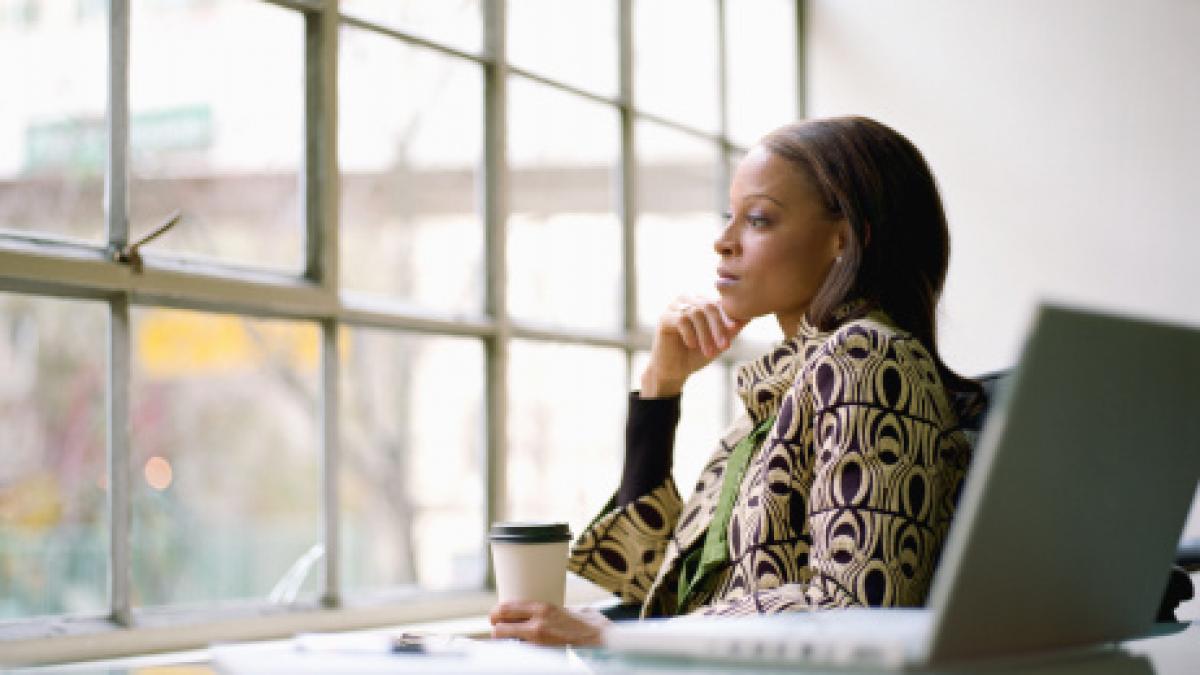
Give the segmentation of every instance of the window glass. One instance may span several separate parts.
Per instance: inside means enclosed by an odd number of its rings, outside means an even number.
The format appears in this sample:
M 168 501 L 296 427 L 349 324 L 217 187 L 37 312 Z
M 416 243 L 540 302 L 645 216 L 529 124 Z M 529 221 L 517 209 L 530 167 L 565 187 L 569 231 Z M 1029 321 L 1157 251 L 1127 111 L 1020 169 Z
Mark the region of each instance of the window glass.
M 570 345 L 561 345 L 515 340 L 510 349 L 507 481 L 508 517 L 515 519 L 568 521 L 575 535 L 595 516 L 618 486 L 624 453 L 623 443 L 627 396 L 626 359 L 623 351 Z
M 729 419 L 726 403 L 727 369 L 722 363 L 714 363 L 694 373 L 688 380 L 681 395 L 681 415 L 679 424 L 676 429 L 672 472 L 679 490 L 685 499 L 691 494 L 703 468 L 717 447 L 722 434 L 728 425 Z M 649 352 L 638 352 L 635 357 L 630 389 L 640 389 L 641 377 L 649 361 Z
M 136 606 L 173 605 L 225 600 L 310 597 L 320 585 L 320 484 L 318 367 L 320 358 L 320 333 L 314 324 L 157 308 L 138 308 L 133 311 L 133 373 L 131 403 L 133 486 L 133 601 Z
M 486 356 L 482 339 L 341 326 L 337 386 L 322 392 L 320 330 L 315 322 L 138 306 L 133 310 L 130 399 L 133 605 L 147 607 L 314 600 L 322 585 L 321 396 L 338 396 L 340 582 L 350 595 L 480 587 L 486 567 Z M 183 220 L 144 251 L 299 274 L 305 261 L 305 18 L 303 12 L 263 0 L 141 0 L 130 4 L 130 237 L 136 238 L 179 209 Z M 344 22 L 338 36 L 339 286 L 346 292 L 457 316 L 479 314 L 485 293 L 485 232 L 480 214 L 484 123 L 484 66 Z M 106 303 L 0 293 L 0 619 L 106 613 L 110 526 L 106 519 Z M 513 73 L 506 86 L 507 311 L 521 324 L 615 334 L 622 330 L 622 233 L 618 213 L 619 110 Z M 0 231 L 101 241 L 106 147 L 108 0 L 0 0 L 0 84 L 23 94 L 0 105 Z M 565 520 L 579 533 L 619 485 L 628 391 L 637 387 L 648 355 L 616 349 L 517 339 L 508 346 L 506 517 Z M 791 0 L 631 0 L 636 109 L 707 132 L 719 131 L 718 10 L 726 7 L 729 100 L 724 110 L 733 142 L 746 145 L 795 115 L 796 16 Z M 641 117 L 635 131 L 637 323 L 646 330 L 678 294 L 713 294 L 714 242 L 726 204 L 719 145 Z M 510 0 L 506 6 L 507 56 L 515 68 L 604 96 L 618 95 L 617 1 Z M 687 496 L 731 417 L 742 412 L 726 364 L 714 364 L 692 376 L 684 393 L 673 474 Z M 344 14 L 472 53 L 483 48 L 482 0 L 339 0 Z M 737 347 L 751 354 L 782 338 L 772 316 L 745 329 Z M 1200 538 L 1196 506 L 1186 536 Z
M 303 19 L 299 13 L 256 0 L 211 0 L 204 2 L 146 0 L 130 5 L 130 234 L 132 239 L 151 229 L 176 209 L 182 211 L 182 222 L 144 250 L 214 258 L 234 263 L 297 272 L 304 266 L 300 170 L 304 139 Z
M 717 9 L 714 0 L 633 0 L 633 68 L 635 103 L 639 109 L 709 131 L 717 131 L 719 106 L 717 44 Z
M 102 303 L 64 300 L 0 293 L 0 402 L 0 558 L 0 619 L 56 614 L 101 614 L 107 612 L 108 540 L 106 511 L 107 469 L 104 414 L 107 349 L 105 340 L 107 307 Z
M 797 86 L 796 5 L 795 0 L 740 0 L 725 3 L 727 38 L 727 111 L 730 137 L 736 143 L 746 146 L 752 145 L 764 134 L 796 119 Z
M 480 0 L 341 0 L 340 9 L 343 14 L 363 19 L 451 46 L 468 52 L 477 53 L 482 50 L 482 18 Z
M 351 590 L 416 584 L 428 590 L 482 586 L 485 568 L 483 542 L 484 522 L 484 365 L 482 344 L 475 339 L 420 336 L 365 329 L 344 330 L 341 398 L 343 422 L 341 505 L 343 587 Z
M 621 239 L 619 222 L 615 210 L 614 174 L 619 146 L 616 110 L 516 77 L 509 80 L 509 151 L 511 196 L 507 246 L 509 310 L 517 318 L 578 328 L 614 330 L 620 325 L 621 281 Z
M 718 176 L 719 148 L 714 144 L 653 123 L 642 122 L 635 128 L 638 168 L 636 237 L 639 323 L 652 328 L 668 304 L 679 295 L 718 296 L 714 285 L 718 257 L 714 250 L 714 241 L 720 230 L 724 199 Z
M 563 2 L 559 0 L 518 0 L 507 3 L 507 55 L 511 65 L 603 95 L 609 96 L 617 94 L 617 17 L 615 0 L 590 0 L 586 2 Z
M 99 240 L 104 236 L 103 179 L 107 148 L 107 13 L 104 5 L 97 6 L 46 0 L 0 3 L 0 85 L 6 93 L 0 106 L 0 230 L 28 231 L 46 235 Z
M 482 156 L 482 76 L 480 67 L 368 31 L 347 28 L 340 31 L 339 146 L 341 173 L 341 280 L 345 290 L 362 291 L 453 312 L 479 313 L 483 305 L 483 231 L 475 193 Z

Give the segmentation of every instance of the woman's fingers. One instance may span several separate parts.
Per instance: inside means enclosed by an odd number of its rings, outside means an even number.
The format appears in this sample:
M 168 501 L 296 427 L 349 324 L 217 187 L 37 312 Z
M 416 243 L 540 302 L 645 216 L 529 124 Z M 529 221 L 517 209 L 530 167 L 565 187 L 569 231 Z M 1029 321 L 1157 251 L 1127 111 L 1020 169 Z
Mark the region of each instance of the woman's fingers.
M 716 303 L 710 303 L 703 307 L 703 315 L 711 332 L 713 342 L 716 349 L 713 356 L 729 347 L 730 342 L 728 335 L 728 330 L 722 317 L 719 307 Z
M 604 627 L 610 623 L 603 615 L 593 611 L 568 609 L 543 603 L 527 603 L 515 602 L 498 604 L 489 615 L 493 625 L 492 634 L 495 639 L 514 638 L 538 644 L 549 645 L 573 644 L 578 645 L 599 645 Z
M 706 358 L 711 358 L 717 355 L 718 351 L 716 340 L 703 308 L 693 308 L 686 317 L 696 335 L 700 350 Z
M 705 298 L 683 296 L 671 303 L 660 317 L 651 347 L 650 360 L 641 378 L 641 393 L 643 397 L 654 398 L 678 394 L 689 376 L 706 365 L 731 346 L 732 341 L 744 324 L 728 316 L 720 306 L 719 301 Z
M 489 619 L 492 624 L 507 622 L 523 621 L 538 616 L 544 616 L 550 607 L 544 603 L 511 601 L 501 603 L 494 607 L 489 614 Z
M 688 349 L 695 350 L 700 348 L 701 344 L 687 312 L 692 311 L 689 307 L 681 312 L 676 322 L 676 329 L 683 343 Z
M 543 629 L 541 621 L 531 620 L 519 622 L 502 622 L 493 624 L 492 635 L 493 639 L 519 639 L 525 641 L 536 642 Z
M 700 351 L 708 358 L 714 358 L 730 346 L 732 339 L 741 330 L 741 324 L 732 319 L 723 311 L 718 301 L 702 298 L 681 298 L 675 307 L 678 317 L 676 324 L 682 340 L 688 348 Z
M 498 605 L 488 614 L 492 624 L 492 636 L 497 639 L 514 638 L 526 641 L 544 644 L 555 642 L 552 626 L 560 613 L 557 607 L 544 603 L 532 602 L 510 601 Z

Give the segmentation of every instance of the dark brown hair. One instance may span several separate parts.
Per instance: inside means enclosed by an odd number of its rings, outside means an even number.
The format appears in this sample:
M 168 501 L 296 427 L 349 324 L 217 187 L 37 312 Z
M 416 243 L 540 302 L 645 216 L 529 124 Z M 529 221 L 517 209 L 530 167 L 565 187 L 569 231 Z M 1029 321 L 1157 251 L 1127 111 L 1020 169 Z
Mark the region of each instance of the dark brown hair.
M 761 143 L 766 149 L 796 165 L 812 180 L 831 218 L 846 218 L 851 230 L 841 263 L 835 264 L 808 309 L 808 320 L 821 330 L 830 330 L 843 321 L 863 315 L 872 307 L 879 307 L 902 328 L 924 343 L 935 361 L 945 386 L 952 391 L 980 393 L 980 385 L 949 370 L 938 353 L 936 337 L 936 310 L 949 264 L 950 241 L 948 227 L 936 182 L 922 154 L 907 138 L 885 125 L 862 116 L 813 119 L 788 125 L 769 133 Z M 834 311 L 846 301 L 857 299 L 868 301 L 852 316 L 835 316 Z

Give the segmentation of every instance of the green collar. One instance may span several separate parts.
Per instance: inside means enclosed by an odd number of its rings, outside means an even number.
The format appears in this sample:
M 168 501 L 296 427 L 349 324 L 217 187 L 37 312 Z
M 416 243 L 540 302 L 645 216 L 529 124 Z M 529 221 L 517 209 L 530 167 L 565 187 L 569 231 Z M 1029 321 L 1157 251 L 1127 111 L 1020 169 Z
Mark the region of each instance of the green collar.
M 689 602 L 702 592 L 710 590 L 715 572 L 727 566 L 730 560 L 728 536 L 729 523 L 736 498 L 750 460 L 764 440 L 774 424 L 775 416 L 763 420 L 746 438 L 739 442 L 727 460 L 720 496 L 712 519 L 708 527 L 702 547 L 696 548 L 684 559 L 679 575 L 676 613 L 682 612 Z

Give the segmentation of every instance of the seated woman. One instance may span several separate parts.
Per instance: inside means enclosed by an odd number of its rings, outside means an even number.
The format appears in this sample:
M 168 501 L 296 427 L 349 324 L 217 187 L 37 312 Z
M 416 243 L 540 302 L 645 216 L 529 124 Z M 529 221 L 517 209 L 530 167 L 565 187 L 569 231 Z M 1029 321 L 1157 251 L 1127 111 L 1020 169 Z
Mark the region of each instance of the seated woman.
M 948 267 L 949 233 L 935 182 L 920 152 L 901 134 L 868 118 L 816 119 L 786 126 L 767 135 L 739 164 L 730 186 L 730 214 L 716 241 L 719 301 L 690 296 L 674 302 L 660 318 L 640 391 L 630 395 L 625 466 L 617 494 L 573 545 L 569 568 L 639 607 L 641 617 L 755 614 L 853 607 L 918 606 L 924 604 L 970 458 L 972 439 L 960 424 L 984 404 L 980 386 L 951 372 L 938 355 L 935 325 L 937 304 Z M 786 339 L 763 356 L 739 367 L 736 384 L 745 410 L 721 438 L 686 503 L 682 501 L 670 474 L 680 395 L 689 376 L 723 353 L 749 319 L 773 313 Z M 599 612 L 512 601 L 491 612 L 494 635 L 547 644 L 598 644 L 608 619 Z

